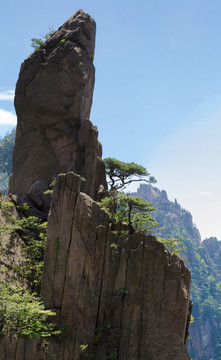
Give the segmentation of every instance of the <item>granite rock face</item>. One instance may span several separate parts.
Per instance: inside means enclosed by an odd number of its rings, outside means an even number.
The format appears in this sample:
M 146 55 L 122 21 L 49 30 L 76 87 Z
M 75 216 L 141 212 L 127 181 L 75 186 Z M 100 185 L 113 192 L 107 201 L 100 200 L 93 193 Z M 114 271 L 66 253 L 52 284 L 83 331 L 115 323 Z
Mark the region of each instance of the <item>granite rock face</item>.
M 190 359 L 186 349 L 186 344 L 188 333 L 189 292 L 190 288 L 190 273 L 181 259 L 174 254 L 171 255 L 155 237 L 137 233 L 133 235 L 122 235 L 120 224 L 113 227 L 106 212 L 86 194 L 80 192 L 80 179 L 72 173 L 58 176 L 53 195 L 48 227 L 48 236 L 42 286 L 43 299 L 46 307 L 56 309 L 59 314 L 59 322 L 68 324 L 70 331 L 62 350 L 60 345 L 51 344 L 51 352 L 54 346 L 63 359 L 78 359 L 86 355 L 93 355 L 95 359 L 103 360 L 108 358 L 126 360 L 138 359 L 165 360 L 173 359 L 179 360 Z M 88 345 L 83 352 L 82 345 Z
M 188 342 L 188 350 L 192 359 L 197 360 L 219 359 L 221 354 L 220 349 L 221 328 L 219 325 L 220 318 L 219 311 L 219 306 L 221 297 L 221 293 L 218 286 L 220 277 L 221 265 L 221 242 L 214 237 L 208 238 L 201 242 L 201 236 L 196 226 L 193 222 L 191 213 L 179 205 L 176 200 L 172 201 L 168 200 L 166 192 L 158 189 L 147 184 L 141 184 L 134 195 L 144 197 L 146 201 L 151 201 L 157 210 L 153 215 L 161 228 L 163 226 L 162 237 L 167 238 L 183 238 L 186 248 L 183 252 L 192 276 L 191 287 L 192 289 L 191 298 L 193 302 L 193 309 L 192 314 L 195 320 L 190 327 L 190 339 Z
M 36 215 L 42 212 L 41 207 L 45 207 L 43 211 L 48 211 L 48 202 L 44 203 L 44 198 L 41 194 L 33 192 L 33 185 L 39 181 L 48 185 L 57 174 L 73 171 L 86 179 L 81 189 L 93 198 L 100 183 L 106 188 L 106 184 L 104 167 L 100 159 L 102 152 L 101 146 L 98 141 L 98 132 L 89 119 L 93 93 L 95 72 L 93 64 L 95 41 L 95 22 L 90 16 L 79 9 L 75 14 L 62 25 L 45 43 L 39 50 L 35 52 L 22 64 L 16 88 L 15 105 L 18 121 L 13 159 L 13 167 L 10 179 L 9 192 L 17 196 L 18 203 L 27 202 L 30 207 L 36 208 Z
M 5 338 L 0 339 L 1 350 L 7 360 L 34 358 L 38 360 L 44 359 L 51 360 L 75 360 L 89 358 L 104 360 L 111 359 L 118 360 L 185 360 L 190 359 L 186 349 L 186 344 L 188 335 L 190 274 L 182 260 L 174 254 L 169 253 L 155 237 L 136 232 L 132 235 L 122 234 L 122 224 L 111 224 L 107 213 L 85 193 L 80 192 L 80 177 L 72 173 L 57 176 L 48 223 L 48 235 L 42 284 L 43 301 L 46 307 L 57 311 L 59 324 L 66 326 L 67 332 L 60 341 L 50 340 L 47 354 L 42 351 L 42 339 L 12 340 Z
M 47 240 L 42 281 L 42 296 L 45 307 L 58 313 L 55 321 L 65 329 L 63 335 L 47 339 L 47 350 L 45 346 L 45 339 L 33 339 L 0 337 L 0 354 L 4 360 L 82 360 L 86 358 L 97 360 L 190 360 L 187 350 L 187 343 L 191 304 L 189 299 L 190 289 L 190 273 L 182 260 L 175 254 L 169 253 L 155 237 L 136 232 L 130 236 L 125 224 L 111 222 L 107 213 L 95 200 L 97 190 L 101 196 L 106 187 L 105 173 L 101 160 L 101 148 L 97 139 L 97 130 L 89 120 L 94 80 L 93 54 L 94 50 L 95 24 L 89 15 L 80 10 L 71 17 L 46 43 L 40 50 L 36 52 L 23 64 L 17 85 L 15 101 L 18 121 L 14 159 L 9 191 L 14 202 L 33 204 L 33 210 L 46 215 L 49 206 L 48 199 L 44 193 L 49 182 L 56 176 L 56 180 L 50 205 Z M 87 180 L 82 182 L 82 176 Z

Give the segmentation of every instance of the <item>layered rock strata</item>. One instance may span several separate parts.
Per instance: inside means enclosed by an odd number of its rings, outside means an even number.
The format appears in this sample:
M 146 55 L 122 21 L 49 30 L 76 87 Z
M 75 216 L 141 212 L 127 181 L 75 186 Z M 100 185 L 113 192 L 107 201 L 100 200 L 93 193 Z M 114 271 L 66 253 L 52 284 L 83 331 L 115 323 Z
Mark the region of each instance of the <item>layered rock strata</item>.
M 137 233 L 130 235 L 123 233 L 121 224 L 111 224 L 107 213 L 85 193 L 80 192 L 80 177 L 71 173 L 57 176 L 48 223 L 48 235 L 42 285 L 43 299 L 46 307 L 55 310 L 58 315 L 58 322 L 67 329 L 65 335 L 57 341 L 50 340 L 47 354 L 41 350 L 42 340 L 20 340 L 9 345 L 9 340 L 5 338 L 1 340 L 1 347 L 7 360 L 34 358 L 36 359 L 73 360 L 88 358 L 103 360 L 109 359 L 130 360 L 181 360 L 190 359 L 186 349 L 186 344 L 188 333 L 188 324 L 190 273 L 181 259 L 175 254 L 169 253 L 155 237 Z
M 89 119 L 93 93 L 95 72 L 93 64 L 95 41 L 95 21 L 80 9 L 69 19 L 36 51 L 22 64 L 16 88 L 15 99 L 15 105 L 18 121 L 13 159 L 13 167 L 10 179 L 9 192 L 17 196 L 14 200 L 21 204 L 26 202 L 32 210 L 33 214 L 46 216 L 49 206 L 48 201 L 42 194 L 57 174 L 73 171 L 86 179 L 82 186 L 83 191 L 94 198 L 98 187 L 101 183 L 106 188 L 105 172 L 104 167 L 100 159 L 102 152 L 101 146 L 98 141 L 98 132 Z

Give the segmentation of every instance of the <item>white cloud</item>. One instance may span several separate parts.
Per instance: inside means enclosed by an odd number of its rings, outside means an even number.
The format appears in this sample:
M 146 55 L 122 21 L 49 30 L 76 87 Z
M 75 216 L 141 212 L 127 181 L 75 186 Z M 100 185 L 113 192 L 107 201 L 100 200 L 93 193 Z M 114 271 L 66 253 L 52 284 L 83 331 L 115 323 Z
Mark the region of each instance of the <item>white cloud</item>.
M 0 125 L 5 124 L 11 124 L 16 125 L 17 121 L 17 119 L 16 115 L 8 111 L 1 109 L 0 110 Z
M 9 91 L 0 92 L 0 100 L 13 101 L 14 99 L 15 91 L 13 90 L 7 90 Z
M 212 195 L 212 193 L 207 191 L 204 191 L 199 194 L 201 195 Z

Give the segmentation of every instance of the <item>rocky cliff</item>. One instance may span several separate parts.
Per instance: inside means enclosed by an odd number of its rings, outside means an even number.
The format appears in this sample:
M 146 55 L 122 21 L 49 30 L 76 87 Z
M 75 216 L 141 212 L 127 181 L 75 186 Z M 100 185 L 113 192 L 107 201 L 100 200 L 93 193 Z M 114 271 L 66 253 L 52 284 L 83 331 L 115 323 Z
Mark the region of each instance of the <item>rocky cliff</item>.
M 221 241 L 217 241 L 219 240 L 215 237 L 211 237 L 206 239 L 203 242 L 203 244 L 206 248 L 211 258 L 218 268 L 221 273 Z
M 25 202 L 30 206 L 27 212 L 37 214 L 40 218 L 47 217 L 47 208 L 50 204 L 48 220 L 48 229 L 41 288 L 43 301 L 46 308 L 57 312 L 55 322 L 63 328 L 63 334 L 46 338 L 0 337 L 0 352 L 4 360 L 77 360 L 86 358 L 100 360 L 188 360 L 187 343 L 190 314 L 190 272 L 181 259 L 175 254 L 171 254 L 155 237 L 138 232 L 130 234 L 125 224 L 111 222 L 108 215 L 95 201 L 97 188 L 100 184 L 105 188 L 104 168 L 100 159 L 101 148 L 97 140 L 97 130 L 88 119 L 91 104 L 94 73 L 92 61 L 93 54 L 95 22 L 82 11 L 78 11 L 35 53 L 22 66 L 17 86 L 15 103 L 18 116 L 18 126 L 13 161 L 13 171 L 10 181 L 10 190 L 13 201 L 21 205 Z M 49 195 L 43 193 L 54 176 L 56 180 L 51 201 Z M 5 266 L 9 268 L 13 259 L 9 257 Z M 17 272 L 21 261 L 25 262 L 25 258 L 18 261 Z M 22 238 L 18 244 L 22 249 Z
M 185 210 L 178 204 L 177 199 L 173 202 L 168 199 L 167 194 L 165 190 L 161 190 L 148 184 L 141 184 L 135 193 L 130 194 L 135 195 L 143 197 L 147 201 L 153 203 L 156 210 L 154 213 L 154 216 L 157 220 L 161 227 L 163 227 L 162 232 L 161 230 L 162 237 L 167 237 L 169 232 L 174 234 L 168 236 L 172 236 L 176 237 L 176 230 L 180 231 L 184 228 L 187 235 L 199 244 L 201 241 L 201 237 L 199 231 L 193 223 L 192 215 L 189 211 Z M 157 229 L 156 232 L 160 232 Z
M 210 238 L 201 242 L 201 237 L 199 231 L 193 223 L 192 216 L 189 211 L 185 210 L 178 204 L 176 199 L 174 202 L 169 200 L 166 192 L 150 185 L 145 184 L 141 184 L 137 191 L 134 195 L 138 195 L 153 203 L 156 210 L 153 214 L 159 224 L 163 229 L 160 236 L 167 238 L 182 238 L 187 248 L 183 253 L 186 262 L 191 271 L 192 278 L 191 293 L 191 298 L 193 301 L 193 315 L 195 319 L 194 323 L 190 327 L 190 339 L 188 343 L 188 349 L 191 356 L 194 360 L 206 360 L 211 359 L 216 360 L 221 359 L 220 339 L 221 335 L 221 316 L 220 312 L 221 284 L 220 259 L 220 242 L 215 238 Z
M 155 237 L 137 233 L 130 235 L 121 235 L 121 224 L 111 224 L 107 213 L 86 194 L 80 192 L 80 177 L 71 173 L 57 176 L 48 223 L 48 234 L 42 284 L 43 299 L 46 307 L 57 311 L 59 324 L 67 326 L 68 331 L 60 341 L 53 340 L 49 341 L 49 348 L 45 354 L 40 345 L 42 341 L 21 339 L 12 341 L 7 338 L 1 338 L 1 351 L 7 360 L 36 358 L 35 359 L 50 359 L 75 360 L 87 357 L 101 360 L 112 359 L 129 360 L 136 359 L 167 360 L 171 359 L 178 360 L 190 359 L 186 349 L 188 333 L 190 274 L 183 261 L 174 254 L 169 253 Z
M 72 171 L 82 176 L 86 180 L 82 186 L 82 190 L 94 199 L 98 185 L 102 184 L 106 187 L 104 167 L 100 159 L 102 150 L 97 138 L 98 134 L 97 129 L 89 120 L 94 84 L 94 76 L 95 72 L 93 64 L 95 41 L 95 21 L 80 9 L 69 19 L 36 51 L 22 64 L 15 92 L 15 107 L 18 120 L 13 158 L 13 165 L 9 188 L 9 192 L 19 197 L 15 200 L 20 204 L 26 202 L 32 210 L 32 213 L 46 218 L 49 205 L 42 195 L 57 174 Z

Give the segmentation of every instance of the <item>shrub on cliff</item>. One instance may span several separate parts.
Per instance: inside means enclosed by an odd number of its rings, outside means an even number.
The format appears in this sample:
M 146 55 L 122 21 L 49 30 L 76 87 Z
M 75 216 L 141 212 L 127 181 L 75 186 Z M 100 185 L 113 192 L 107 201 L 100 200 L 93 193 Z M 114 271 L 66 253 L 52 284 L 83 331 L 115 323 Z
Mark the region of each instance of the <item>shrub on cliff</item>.
M 49 28 L 49 29 L 48 33 L 47 33 L 40 38 L 32 38 L 31 41 L 31 45 L 30 45 L 34 50 L 34 51 L 38 50 L 44 45 L 46 40 L 55 32 L 54 28 Z
M 111 190 L 115 190 L 124 189 L 128 185 L 133 182 L 139 181 L 138 182 L 142 181 L 150 183 L 155 183 L 156 179 L 148 173 L 148 171 L 142 166 L 132 162 L 130 163 L 126 163 L 122 161 L 118 160 L 114 158 L 106 158 L 102 161 L 104 161 L 105 166 L 107 175 L 109 179 L 108 183 L 110 186 Z
M 135 230 L 140 230 L 146 233 L 151 233 L 152 228 L 158 225 L 153 217 L 148 213 L 155 210 L 151 203 L 146 202 L 143 198 L 139 197 L 134 197 L 128 196 L 124 194 L 118 194 L 120 195 L 115 195 L 102 199 L 100 203 L 101 207 L 105 208 L 109 213 L 111 218 L 114 220 L 125 222 L 128 224 L 130 233 L 131 233 Z
M 42 302 L 36 297 L 28 292 L 18 287 L 12 286 L 5 284 L 1 284 L 0 289 L 0 335 L 19 337 L 46 337 L 59 334 L 60 331 L 55 330 L 55 324 L 49 323 L 47 319 L 51 316 L 55 316 L 57 314 L 49 310 L 45 310 Z
M 110 186 L 110 196 L 101 200 L 100 205 L 108 211 L 112 219 L 128 223 L 130 234 L 136 230 L 141 230 L 146 233 L 150 233 L 152 228 L 158 225 L 153 217 L 148 213 L 155 210 L 150 202 L 148 203 L 140 197 L 132 197 L 123 193 L 119 194 L 119 190 L 125 189 L 126 186 L 135 181 L 144 181 L 150 183 L 156 182 L 155 178 L 148 173 L 146 169 L 142 166 L 132 162 L 128 163 L 112 158 L 104 158 L 104 162 L 107 176 L 109 180 L 108 183 Z

